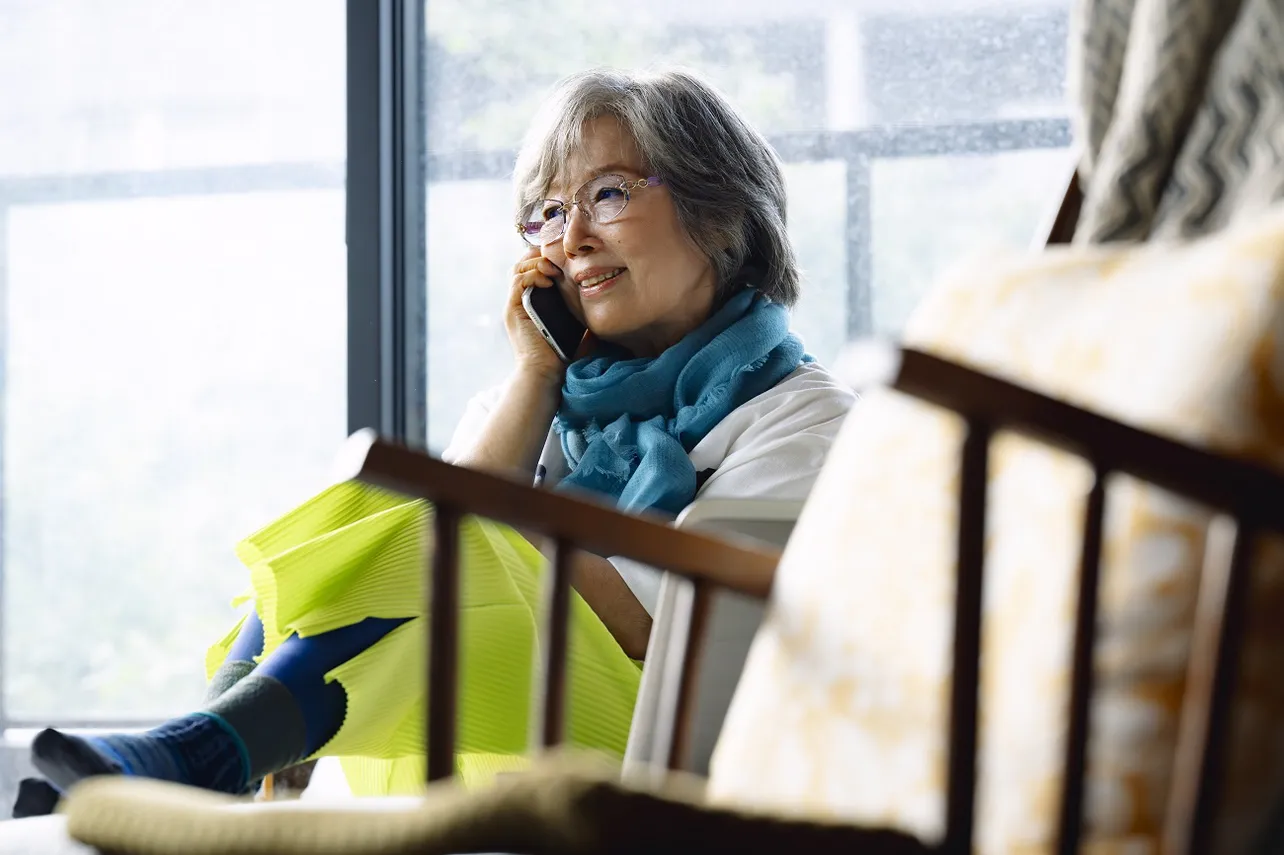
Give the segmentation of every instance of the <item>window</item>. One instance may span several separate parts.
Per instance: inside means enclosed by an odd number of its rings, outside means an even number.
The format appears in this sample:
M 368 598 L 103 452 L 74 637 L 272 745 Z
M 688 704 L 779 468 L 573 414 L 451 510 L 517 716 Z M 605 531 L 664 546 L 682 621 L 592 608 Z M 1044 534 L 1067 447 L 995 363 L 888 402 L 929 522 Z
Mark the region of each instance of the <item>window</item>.
M 641 7 L 623 0 L 529 0 L 519 14 L 501 0 L 432 0 L 426 4 L 427 53 L 428 445 L 438 452 L 445 446 L 470 395 L 502 378 L 511 364 L 500 311 L 520 247 L 512 233 L 509 177 L 516 145 L 539 100 L 562 75 L 599 64 L 635 67 L 678 62 L 710 76 L 773 142 L 786 165 L 790 194 L 789 223 L 805 274 L 804 293 L 793 324 L 820 361 L 832 361 L 844 341 L 866 333 L 895 334 L 934 276 L 961 253 L 990 244 L 1027 244 L 1059 200 L 1070 170 L 1064 82 L 1069 0 L 925 0 L 916 3 L 840 0 L 701 2 L 657 0 Z
M 231 626 L 231 598 L 247 585 L 246 574 L 232 552 L 235 542 L 323 486 L 346 431 L 346 276 L 344 238 L 345 6 L 337 0 L 114 0 L 5 0 L 0 8 L 0 290 L 3 296 L 3 726 L 154 719 L 190 708 L 203 695 L 203 649 Z
M 1068 0 L 708 0 L 655 0 L 643 6 L 612 0 L 430 0 L 115 0 L 0 0 L 0 396 L 0 532 L 0 729 L 56 724 L 140 724 L 190 708 L 202 695 L 202 650 L 227 628 L 247 576 L 232 553 L 236 541 L 325 485 L 337 447 L 350 429 L 369 424 L 440 451 L 471 394 L 503 377 L 511 362 L 499 312 L 520 247 L 511 227 L 509 176 L 517 143 L 539 100 L 558 77 L 587 66 L 680 63 L 705 72 L 768 135 L 786 163 L 791 227 L 806 278 L 794 324 L 816 357 L 829 362 L 850 336 L 896 332 L 941 266 L 984 243 L 1029 243 L 1057 201 L 1070 167 L 1064 84 Z M 0 779 L 0 798 L 9 799 L 15 781 Z

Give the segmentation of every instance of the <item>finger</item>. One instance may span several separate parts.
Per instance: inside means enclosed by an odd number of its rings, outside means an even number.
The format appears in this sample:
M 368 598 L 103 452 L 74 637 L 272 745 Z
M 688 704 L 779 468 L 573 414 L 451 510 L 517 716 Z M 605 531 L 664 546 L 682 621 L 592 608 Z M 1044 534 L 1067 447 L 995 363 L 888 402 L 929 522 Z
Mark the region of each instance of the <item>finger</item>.
M 528 271 L 514 277 L 512 292 L 513 298 L 520 300 L 521 292 L 530 287 L 553 287 L 555 283 L 552 279 L 537 271 Z
M 551 261 L 544 257 L 539 249 L 532 246 L 518 261 L 514 266 L 514 273 L 520 273 L 530 269 L 539 269 L 547 275 L 556 277 L 562 274 L 561 268 Z
M 533 271 L 552 278 L 559 276 L 561 273 L 561 269 L 551 262 L 542 258 L 538 258 L 523 262 L 519 265 L 517 271 L 519 274 Z
M 542 287 L 555 284 L 553 277 L 550 276 L 538 269 L 531 269 L 523 272 L 514 278 L 524 281 L 529 284 L 535 284 Z
M 539 249 L 532 247 L 517 260 L 513 267 L 514 273 L 519 273 L 537 264 L 538 260 L 542 258 Z
M 530 271 L 537 271 L 551 278 L 556 278 L 562 276 L 562 270 L 556 264 L 542 257 L 538 257 L 531 259 L 526 259 L 518 263 L 514 269 L 515 274 L 520 275 Z
M 520 267 L 532 261 L 542 257 L 540 248 L 531 246 L 520 256 L 515 265 L 515 268 Z

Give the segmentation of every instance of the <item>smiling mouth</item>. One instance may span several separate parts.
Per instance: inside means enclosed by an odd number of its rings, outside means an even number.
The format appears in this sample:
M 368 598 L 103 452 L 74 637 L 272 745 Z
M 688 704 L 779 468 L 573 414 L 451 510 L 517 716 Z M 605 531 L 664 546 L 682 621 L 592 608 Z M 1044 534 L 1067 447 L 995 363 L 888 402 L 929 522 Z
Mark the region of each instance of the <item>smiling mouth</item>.
M 624 272 L 624 268 L 619 268 L 585 280 L 579 283 L 579 287 L 583 290 L 591 289 L 614 279 Z
M 618 278 L 625 272 L 626 268 L 619 268 L 585 280 L 579 283 L 579 293 L 581 298 L 591 298 L 613 287 Z

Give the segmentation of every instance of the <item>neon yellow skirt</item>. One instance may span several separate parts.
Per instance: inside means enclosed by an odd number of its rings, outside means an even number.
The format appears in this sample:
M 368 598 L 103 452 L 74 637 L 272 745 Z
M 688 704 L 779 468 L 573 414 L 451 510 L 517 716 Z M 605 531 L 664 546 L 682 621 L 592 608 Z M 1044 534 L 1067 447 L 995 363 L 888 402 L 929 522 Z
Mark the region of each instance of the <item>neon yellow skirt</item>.
M 266 657 L 293 632 L 305 638 L 371 618 L 413 618 L 365 651 L 327 674 L 347 692 L 347 713 L 339 732 L 314 756 L 340 756 L 350 786 L 357 795 L 407 794 L 424 786 L 425 574 L 432 506 L 363 484 L 345 483 L 328 489 L 238 544 L 237 554 L 250 570 L 252 591 L 236 602 L 253 599 L 264 628 Z M 466 781 L 478 781 L 497 771 L 518 767 L 530 741 L 538 646 L 539 590 L 546 563 L 537 549 L 509 527 L 468 517 L 461 526 L 460 655 L 456 765 Z M 605 627 L 578 594 L 572 593 L 566 737 L 572 745 L 623 755 L 640 676 L 640 665 L 626 656 Z M 207 677 L 222 664 L 245 618 L 206 654 Z

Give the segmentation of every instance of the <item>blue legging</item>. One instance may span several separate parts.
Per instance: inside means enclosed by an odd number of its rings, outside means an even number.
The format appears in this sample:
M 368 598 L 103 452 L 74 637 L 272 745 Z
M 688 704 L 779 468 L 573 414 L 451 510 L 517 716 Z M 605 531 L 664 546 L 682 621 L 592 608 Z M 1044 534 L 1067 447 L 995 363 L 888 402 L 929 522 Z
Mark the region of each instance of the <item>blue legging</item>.
M 291 634 L 278 648 L 255 667 L 253 674 L 274 679 L 285 685 L 296 700 L 303 714 L 306 730 L 306 754 L 312 754 L 332 738 L 342 725 L 346 711 L 346 694 L 338 681 L 326 683 L 325 674 L 364 651 L 410 618 L 368 618 L 358 623 L 306 638 Z M 229 651 L 228 660 L 252 662 L 264 652 L 264 630 L 259 616 L 255 612 L 250 614 Z

